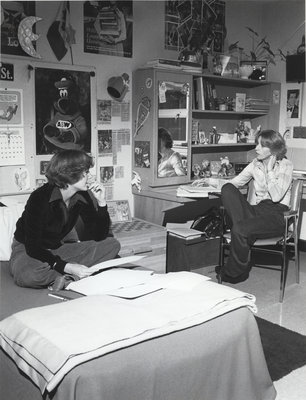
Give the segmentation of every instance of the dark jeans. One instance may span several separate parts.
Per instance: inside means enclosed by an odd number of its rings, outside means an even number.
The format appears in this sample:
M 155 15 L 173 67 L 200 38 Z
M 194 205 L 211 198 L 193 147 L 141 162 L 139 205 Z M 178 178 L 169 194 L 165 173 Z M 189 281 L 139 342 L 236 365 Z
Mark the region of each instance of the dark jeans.
M 9 264 L 11 273 L 14 279 L 15 283 L 19 286 L 35 288 L 43 288 L 53 283 L 56 278 L 62 274 L 54 270 L 46 263 L 33 258 L 27 255 L 24 245 L 14 239 L 12 247 L 12 252 Z M 70 263 L 76 263 L 84 265 L 88 267 L 107 260 L 114 259 L 118 254 L 120 250 L 120 244 L 114 237 L 109 237 L 98 242 L 92 240 L 72 243 L 65 243 L 57 249 L 51 250 L 53 254 L 58 255 L 64 260 Z
M 232 183 L 227 183 L 222 187 L 221 194 L 222 203 L 230 220 L 231 225 L 231 243 L 229 256 L 223 271 L 226 275 L 236 277 L 250 270 L 250 248 L 257 239 L 262 239 L 282 235 L 285 226 L 284 223 L 283 212 L 289 208 L 281 203 L 274 203 L 270 200 L 265 200 L 256 205 L 250 205 L 246 199 L 236 187 Z

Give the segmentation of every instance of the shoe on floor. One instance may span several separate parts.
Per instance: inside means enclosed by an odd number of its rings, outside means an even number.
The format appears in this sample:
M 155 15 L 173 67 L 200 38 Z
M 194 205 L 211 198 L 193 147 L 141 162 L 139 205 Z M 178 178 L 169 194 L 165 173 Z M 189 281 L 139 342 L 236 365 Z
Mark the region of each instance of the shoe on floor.
M 221 266 L 217 266 L 215 267 L 216 277 L 218 281 L 218 282 L 223 283 L 221 282 L 226 282 L 234 284 L 242 282 L 248 279 L 249 275 L 249 271 L 245 271 L 244 273 L 238 276 L 234 277 L 231 276 L 226 274 L 222 271 Z

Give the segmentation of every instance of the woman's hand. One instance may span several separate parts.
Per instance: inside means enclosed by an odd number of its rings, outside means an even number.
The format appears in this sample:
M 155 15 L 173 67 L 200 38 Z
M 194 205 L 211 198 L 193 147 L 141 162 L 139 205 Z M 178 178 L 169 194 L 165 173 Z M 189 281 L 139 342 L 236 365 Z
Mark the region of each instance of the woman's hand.
M 80 278 L 81 279 L 87 277 L 91 275 L 90 270 L 85 266 L 80 264 L 68 263 L 67 263 L 64 269 L 64 272 L 71 275 L 74 275 Z
M 275 155 L 271 155 L 268 162 L 267 167 L 267 171 L 268 173 L 272 171 L 273 171 L 276 161 L 276 157 Z
M 92 193 L 96 199 L 100 207 L 104 207 L 106 205 L 105 194 L 105 189 L 102 184 L 96 181 L 94 181 L 88 184 L 88 189 L 91 190 Z

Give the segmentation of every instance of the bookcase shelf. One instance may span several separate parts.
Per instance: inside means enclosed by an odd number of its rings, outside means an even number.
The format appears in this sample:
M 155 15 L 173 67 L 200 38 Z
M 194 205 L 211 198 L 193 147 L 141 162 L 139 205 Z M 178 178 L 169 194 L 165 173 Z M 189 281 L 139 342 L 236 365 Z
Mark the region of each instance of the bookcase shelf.
M 244 143 L 199 144 L 199 136 L 196 144 L 192 139 L 194 127 L 205 134 L 205 139 L 211 142 L 211 133 L 214 126 L 218 134 L 227 134 L 228 141 L 235 137 L 234 133 L 240 121 L 247 122 L 254 130 L 260 125 L 262 129 L 271 129 L 278 130 L 279 122 L 280 83 L 225 77 L 208 74 L 201 74 L 165 68 L 143 67 L 133 72 L 133 121 L 137 122 L 141 110 L 145 110 L 147 114 L 146 118 L 140 128 L 133 131 L 133 144 L 134 158 L 133 171 L 138 172 L 142 180 L 142 191 L 138 197 L 144 197 L 143 193 L 147 190 L 155 190 L 160 193 L 161 188 L 184 184 L 191 181 L 194 177 L 193 168 L 195 164 L 201 164 L 203 160 L 218 161 L 223 157 L 228 156 L 231 163 L 243 164 L 252 160 L 256 155 L 254 151 L 256 146 L 254 142 Z M 158 177 L 159 152 L 158 147 L 158 127 L 164 127 L 170 131 L 175 141 L 173 149 L 181 154 L 187 166 L 187 176 Z M 212 109 L 197 109 L 194 104 L 195 94 L 193 81 L 198 78 L 209 83 L 208 88 L 213 88 L 215 98 L 227 98 L 236 99 L 236 94 L 243 93 L 248 100 L 244 111 L 239 111 Z M 137 158 L 141 149 L 148 159 L 146 163 L 141 164 Z M 216 101 L 213 108 L 220 104 Z M 142 102 L 147 98 L 147 103 Z
M 226 156 L 229 151 L 232 162 L 249 162 L 254 156 L 253 150 L 256 144 L 248 143 L 196 144 L 192 141 L 192 135 L 193 121 L 198 127 L 199 131 L 205 132 L 205 137 L 210 141 L 210 133 L 214 126 L 218 133 L 234 134 L 239 121 L 247 121 L 254 130 L 260 125 L 262 129 L 271 129 L 278 130 L 279 118 L 280 83 L 265 81 L 226 77 L 209 74 L 200 74 L 172 69 L 147 67 L 141 68 L 134 72 L 133 81 L 133 120 L 137 121 L 137 111 L 142 100 L 147 96 L 150 100 L 151 108 L 146 122 L 136 135 L 133 135 L 134 151 L 136 146 L 147 143 L 150 150 L 150 167 L 146 168 L 135 165 L 133 167 L 141 176 L 145 187 L 180 184 L 183 178 L 176 177 L 157 179 L 158 149 L 157 141 L 159 125 L 173 129 L 171 133 L 177 135 L 183 120 L 187 131 L 187 136 L 182 139 L 185 145 L 176 146 L 175 150 L 184 154 L 187 161 L 187 176 L 183 179 L 188 180 L 193 177 L 192 166 L 197 163 L 201 163 L 209 152 L 209 159 L 213 160 L 214 155 L 219 160 L 222 155 Z M 235 99 L 237 93 L 245 94 L 247 101 L 247 109 L 241 111 L 210 109 L 195 109 L 194 104 L 195 95 L 194 81 L 199 78 L 209 86 L 204 85 L 206 90 L 213 90 L 215 98 L 230 98 Z M 183 106 L 175 101 L 171 107 L 162 99 L 164 95 L 168 96 L 168 91 L 163 92 L 161 84 L 169 81 L 169 99 L 176 96 L 174 91 L 182 84 L 189 88 L 189 93 Z M 259 104 L 257 111 L 252 110 L 256 105 L 257 100 Z M 250 99 L 254 102 L 249 110 Z M 220 103 L 216 102 L 214 108 Z
M 251 149 L 255 147 L 256 146 L 255 143 L 223 143 L 219 144 L 194 144 L 190 146 L 194 149 L 199 149 L 197 148 L 204 149 L 209 149 L 214 148 L 218 149 L 222 148 L 235 147 L 240 148 L 240 150 L 245 149 Z
M 202 114 L 208 116 L 217 117 L 217 118 L 221 117 L 228 118 L 234 117 L 233 118 L 237 119 L 237 116 L 243 118 L 253 118 L 259 116 L 267 115 L 268 113 L 269 112 L 255 111 L 246 111 L 242 112 L 230 111 L 210 110 L 201 110 L 193 109 L 192 111 L 192 115 L 195 116 L 198 114 L 200 115 Z

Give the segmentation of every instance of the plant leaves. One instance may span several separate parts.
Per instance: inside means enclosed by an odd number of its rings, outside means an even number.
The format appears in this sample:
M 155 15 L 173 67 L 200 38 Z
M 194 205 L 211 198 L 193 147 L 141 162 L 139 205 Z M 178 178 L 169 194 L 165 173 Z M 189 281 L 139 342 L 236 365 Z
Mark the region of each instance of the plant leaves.
M 271 56 L 275 57 L 275 55 L 271 49 L 270 50 L 270 46 L 263 46 L 263 47 Z
M 262 46 L 263 43 L 266 43 L 265 38 L 264 38 L 260 40 L 256 46 L 255 51 L 255 53 L 257 49 L 261 46 Z
M 286 60 L 286 56 L 280 48 L 278 50 L 282 60 L 285 61 Z
M 259 36 L 258 33 L 249 27 L 246 27 L 246 29 L 247 29 L 252 33 L 257 36 Z
M 229 50 L 238 49 L 239 49 L 238 45 L 239 41 L 236 41 L 236 42 L 230 45 L 229 46 Z

